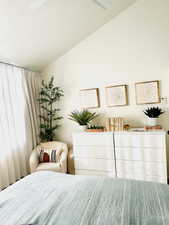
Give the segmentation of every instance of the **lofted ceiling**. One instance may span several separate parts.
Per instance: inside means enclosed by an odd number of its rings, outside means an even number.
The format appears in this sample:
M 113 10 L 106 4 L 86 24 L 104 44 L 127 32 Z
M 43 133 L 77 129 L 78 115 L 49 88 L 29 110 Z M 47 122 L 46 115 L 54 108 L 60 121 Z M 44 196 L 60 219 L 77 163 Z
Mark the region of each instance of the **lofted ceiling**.
M 0 34 L 0 61 L 5 61 L 19 65 L 24 67 L 36 70 L 41 70 L 52 61 L 56 59 L 72 48 L 74 46 L 111 19 L 136 1 L 137 0 L 112 0 L 112 8 L 107 10 L 100 7 L 92 0 L 52 0 L 44 1 L 44 4 L 40 5 L 36 5 L 36 0 L 0 0 L 0 25 L 1 29 Z

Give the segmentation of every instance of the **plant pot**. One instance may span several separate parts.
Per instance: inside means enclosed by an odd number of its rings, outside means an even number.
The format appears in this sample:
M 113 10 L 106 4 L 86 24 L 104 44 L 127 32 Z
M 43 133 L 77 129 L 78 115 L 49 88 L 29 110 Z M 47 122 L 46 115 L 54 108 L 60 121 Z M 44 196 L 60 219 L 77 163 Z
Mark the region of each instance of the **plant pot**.
M 87 132 L 104 132 L 104 129 L 86 129 Z
M 158 118 L 148 118 L 147 123 L 148 126 L 157 126 L 158 124 Z
M 80 131 L 85 131 L 87 129 L 87 125 L 80 125 L 79 128 Z

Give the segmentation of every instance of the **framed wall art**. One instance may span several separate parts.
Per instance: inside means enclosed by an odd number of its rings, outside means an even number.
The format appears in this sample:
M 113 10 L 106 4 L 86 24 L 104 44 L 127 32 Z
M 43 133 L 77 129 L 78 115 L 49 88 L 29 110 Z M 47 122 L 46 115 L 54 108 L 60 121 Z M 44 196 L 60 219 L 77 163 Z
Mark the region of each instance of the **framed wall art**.
M 154 81 L 139 82 L 135 84 L 136 98 L 136 104 L 151 104 L 160 103 L 160 96 L 159 85 L 159 81 L 156 80 Z
M 100 106 L 99 91 L 99 89 L 97 88 L 94 88 L 90 89 L 86 89 L 80 90 L 80 99 L 82 108 L 90 109 L 95 108 L 99 108 Z
M 127 87 L 127 85 L 115 85 L 117 86 L 112 86 L 106 87 L 106 98 L 107 106 L 110 107 L 120 106 L 124 106 L 128 105 Z

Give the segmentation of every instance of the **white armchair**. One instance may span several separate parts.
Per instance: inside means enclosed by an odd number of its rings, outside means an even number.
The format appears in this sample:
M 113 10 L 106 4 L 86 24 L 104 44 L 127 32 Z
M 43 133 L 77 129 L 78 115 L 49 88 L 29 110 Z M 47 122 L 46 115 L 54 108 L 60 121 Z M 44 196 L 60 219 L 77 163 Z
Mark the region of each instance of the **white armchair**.
M 30 163 L 30 167 L 31 173 L 38 171 L 47 170 L 49 170 L 57 172 L 66 173 L 67 171 L 67 164 L 68 148 L 66 144 L 61 142 L 45 142 L 47 143 L 42 143 L 35 148 L 31 154 L 29 162 Z M 40 152 L 42 148 L 49 150 L 56 149 L 57 151 L 57 162 L 50 162 L 40 163 Z

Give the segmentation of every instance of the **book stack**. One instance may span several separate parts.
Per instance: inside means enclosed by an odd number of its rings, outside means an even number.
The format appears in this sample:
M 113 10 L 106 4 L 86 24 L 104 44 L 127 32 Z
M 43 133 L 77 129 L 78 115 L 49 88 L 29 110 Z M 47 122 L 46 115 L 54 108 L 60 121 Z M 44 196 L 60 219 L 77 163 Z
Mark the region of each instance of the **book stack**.
M 120 117 L 115 117 L 113 118 L 107 118 L 106 123 L 106 130 L 109 131 L 123 131 L 124 129 L 124 119 Z

